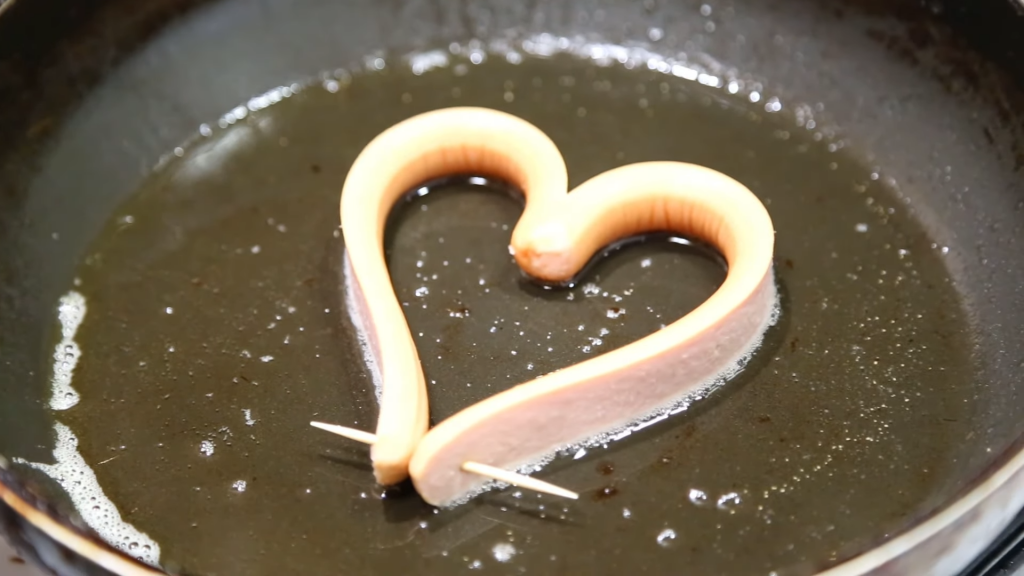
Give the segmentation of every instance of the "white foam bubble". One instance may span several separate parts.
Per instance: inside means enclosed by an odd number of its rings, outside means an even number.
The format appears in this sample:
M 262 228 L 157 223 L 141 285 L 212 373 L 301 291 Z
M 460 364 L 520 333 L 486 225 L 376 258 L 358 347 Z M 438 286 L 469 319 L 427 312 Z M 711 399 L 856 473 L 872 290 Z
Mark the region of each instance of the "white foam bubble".
M 517 550 L 513 544 L 506 542 L 501 542 L 496 544 L 492 548 L 492 555 L 498 562 L 507 563 L 517 554 Z
M 707 494 L 703 491 L 695 488 L 691 488 L 688 495 L 689 499 L 693 504 L 698 505 L 703 505 L 707 502 L 708 498 Z
M 76 291 L 71 291 L 60 298 L 58 309 L 58 320 L 61 326 L 61 341 L 56 345 L 51 386 L 52 393 L 49 406 L 53 410 L 66 410 L 76 405 L 80 399 L 79 394 L 74 389 L 71 384 L 73 372 L 81 356 L 81 350 L 74 338 L 87 312 L 87 307 L 85 297 Z
M 449 65 L 449 56 L 444 50 L 431 50 L 433 51 L 414 53 L 406 57 L 406 61 L 414 74 L 420 75 L 433 69 L 445 67 Z
M 153 566 L 159 566 L 160 547 L 152 538 L 123 520 L 117 508 L 104 493 L 94 472 L 78 451 L 78 439 L 68 427 L 58 422 L 55 426 L 57 438 L 53 453 L 55 464 L 34 463 L 19 459 L 14 460 L 44 473 L 58 483 L 69 496 L 74 506 L 86 524 L 91 528 L 106 542 L 137 560 Z
M 735 492 L 730 492 L 719 497 L 716 503 L 717 508 L 724 510 L 730 510 L 739 505 L 742 501 L 741 496 Z
M 486 46 L 487 51 L 512 63 L 522 62 L 523 54 L 540 58 L 547 58 L 562 54 L 589 60 L 599 66 L 620 65 L 628 69 L 643 67 L 647 69 L 747 97 L 752 102 L 759 102 L 763 96 L 769 100 L 768 112 L 778 112 L 783 106 L 780 98 L 763 94 L 764 84 L 758 78 L 722 64 L 707 54 L 678 52 L 664 53 L 664 47 L 655 48 L 654 44 L 661 40 L 664 30 L 653 28 L 647 32 L 651 42 L 612 43 L 590 36 L 561 36 L 545 33 L 522 36 L 515 34 L 492 40 Z M 472 57 L 482 44 L 476 39 L 465 44 L 451 43 L 448 51 L 454 55 L 470 55 L 473 63 L 480 63 Z M 797 104 L 802 110 L 800 125 L 810 130 L 818 125 L 811 116 L 811 106 Z M 710 21 L 705 25 L 710 33 L 715 25 Z M 457 72 L 465 64 L 456 64 L 454 68 Z M 411 56 L 406 59 L 411 63 L 417 61 Z
M 202 455 L 207 457 L 212 456 L 215 451 L 215 442 L 211 440 L 208 439 L 201 441 L 199 451 Z

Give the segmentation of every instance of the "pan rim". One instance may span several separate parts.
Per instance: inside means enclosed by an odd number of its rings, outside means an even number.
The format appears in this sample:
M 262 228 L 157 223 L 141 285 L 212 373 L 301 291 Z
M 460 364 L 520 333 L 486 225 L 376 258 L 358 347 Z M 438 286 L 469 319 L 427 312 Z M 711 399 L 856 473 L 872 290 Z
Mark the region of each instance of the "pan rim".
M 818 576 L 851 576 L 871 573 L 909 553 L 913 552 L 967 516 L 1002 490 L 1009 488 L 1014 477 L 1024 471 L 1024 447 L 1010 447 L 1002 453 L 1003 463 L 991 465 L 972 478 L 958 495 L 944 502 L 919 520 L 893 535 L 833 566 L 813 572 Z M 0 500 L 27 522 L 60 544 L 118 576 L 165 576 L 168 572 L 145 564 L 120 551 L 92 539 L 68 527 L 60 515 L 43 510 L 18 495 L 17 483 L 5 484 L 4 479 L 0 479 Z M 980 541 L 961 540 L 950 545 L 950 553 L 964 557 L 964 565 L 975 558 L 990 542 L 986 540 Z M 18 0 L 0 0 L 0 16 L 16 4 Z M 1024 0 L 1010 0 L 1023 10 Z M 1001 532 L 1006 525 L 1000 525 L 997 530 Z
M 859 554 L 835 566 L 816 573 L 816 576 L 850 576 L 870 573 L 925 544 L 984 504 L 1000 490 L 1007 487 L 1015 475 L 1024 471 L 1024 449 L 1010 448 L 1003 455 L 1013 454 L 1007 462 L 984 473 L 976 479 L 976 484 L 964 494 L 934 511 L 919 523 L 874 547 Z M 950 546 L 954 553 L 965 557 L 960 571 L 979 555 L 991 542 L 987 540 L 964 539 Z M 1002 531 L 1009 522 L 1010 517 L 998 527 L 998 532 Z M 1014 507 L 1011 514 L 1017 514 L 1020 510 Z
M 972 488 L 960 497 L 948 503 L 917 524 L 874 547 L 858 554 L 834 566 L 815 572 L 815 576 L 857 576 L 871 573 L 909 553 L 913 552 L 968 515 L 1009 484 L 1015 475 L 1024 471 L 1024 449 L 1010 449 L 1005 452 L 1013 456 L 1004 464 L 992 469 Z M 147 565 L 106 544 L 101 544 L 66 526 L 60 519 L 30 503 L 18 495 L 14 488 L 0 479 L 0 500 L 27 522 L 63 546 L 118 576 L 166 576 L 167 572 Z M 962 569 L 991 543 L 987 540 L 962 539 L 946 547 L 963 560 Z M 997 528 L 1001 532 L 1005 527 L 1005 522 Z
M 119 576 L 163 576 L 167 573 L 145 565 L 130 557 L 103 544 L 98 543 L 64 525 L 60 520 L 36 507 L 21 497 L 0 479 L 0 500 L 30 524 L 66 548 L 99 566 Z

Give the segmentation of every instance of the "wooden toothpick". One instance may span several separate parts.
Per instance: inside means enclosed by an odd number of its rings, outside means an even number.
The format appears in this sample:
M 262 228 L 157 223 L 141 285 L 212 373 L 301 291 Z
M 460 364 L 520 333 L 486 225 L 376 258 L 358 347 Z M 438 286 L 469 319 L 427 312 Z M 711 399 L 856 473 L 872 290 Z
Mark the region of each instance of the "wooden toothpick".
M 461 467 L 463 471 L 479 475 L 534 491 L 572 499 L 578 499 L 579 495 L 574 492 L 541 480 L 525 475 L 499 468 L 475 462 L 468 461 L 463 463 Z M 309 423 L 313 427 L 360 442 L 371 445 L 376 442 L 376 435 L 364 431 L 342 426 L 313 421 Z
M 518 486 L 522 488 L 575 500 L 579 497 L 577 493 L 538 479 L 525 475 L 499 468 L 475 462 L 467 461 L 462 464 L 462 470 Z
M 334 434 L 338 435 L 363 443 L 373 445 L 376 441 L 376 435 L 368 432 L 338 425 L 327 424 L 322 422 L 312 421 L 310 425 Z

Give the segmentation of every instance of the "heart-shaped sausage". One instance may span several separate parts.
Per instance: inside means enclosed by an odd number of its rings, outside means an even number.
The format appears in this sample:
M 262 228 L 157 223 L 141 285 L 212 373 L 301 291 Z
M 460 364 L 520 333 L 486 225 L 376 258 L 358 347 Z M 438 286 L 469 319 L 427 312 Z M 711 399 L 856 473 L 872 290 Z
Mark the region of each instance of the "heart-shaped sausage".
M 362 325 L 372 359 L 380 369 L 380 412 L 371 455 L 377 481 L 387 485 L 410 477 L 423 499 L 438 506 L 459 499 L 486 481 L 462 470 L 467 461 L 511 469 L 663 409 L 702 387 L 730 376 L 744 356 L 758 345 L 774 314 L 776 297 L 772 268 L 774 233 L 771 220 L 762 203 L 742 184 L 714 170 L 679 162 L 651 162 L 628 165 L 600 174 L 568 193 L 565 164 L 555 144 L 535 126 L 508 114 L 484 108 L 451 108 L 426 113 L 401 122 L 376 137 L 355 160 L 342 190 L 341 214 L 353 317 Z M 547 282 L 569 281 L 599 250 L 618 239 L 649 232 L 674 232 L 709 243 L 722 253 L 729 265 L 725 282 L 707 301 L 681 319 L 627 346 L 506 390 L 457 413 L 428 431 L 428 403 L 425 381 L 414 341 L 392 286 L 383 251 L 383 234 L 389 211 L 403 194 L 430 180 L 459 173 L 500 178 L 520 188 L 526 197 L 526 208 L 512 235 L 510 250 L 525 273 Z

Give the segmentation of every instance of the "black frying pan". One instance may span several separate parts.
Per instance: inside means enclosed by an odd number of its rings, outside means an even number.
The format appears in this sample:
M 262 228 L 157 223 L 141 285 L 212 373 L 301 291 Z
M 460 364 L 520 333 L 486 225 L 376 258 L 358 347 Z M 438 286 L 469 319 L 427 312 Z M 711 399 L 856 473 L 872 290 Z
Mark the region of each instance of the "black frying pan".
M 104 543 L 91 532 L 98 524 L 44 467 L 55 462 L 55 424 L 75 430 L 81 452 L 124 519 L 161 543 L 160 569 L 174 573 L 359 573 L 483 571 L 513 573 L 955 573 L 967 565 L 1024 504 L 1021 382 L 1020 242 L 1024 233 L 1023 21 L 1012 2 L 528 2 L 127 2 L 9 1 L 0 6 L 0 164 L 3 176 L 0 198 L 0 515 L 6 535 L 22 554 L 58 573 L 148 573 L 134 561 L 145 541 Z M 585 491 L 578 505 L 495 492 L 453 511 L 434 512 L 405 485 L 384 491 L 368 478 L 365 450 L 305 430 L 310 417 L 368 424 L 375 410 L 338 290 L 337 194 L 352 157 L 375 133 L 417 110 L 451 104 L 453 85 L 462 101 L 511 109 L 546 129 L 563 149 L 574 182 L 626 161 L 668 157 L 707 164 L 735 176 L 768 201 L 777 226 L 783 317 L 738 379 L 673 418 L 610 446 L 564 454 L 542 474 Z M 537 356 L 536 365 L 496 355 L 514 339 L 483 343 L 462 320 L 500 315 L 547 333 L 600 320 L 607 307 L 568 308 L 564 298 L 519 281 L 502 257 L 482 248 L 477 257 L 505 281 L 499 297 L 469 291 L 464 273 L 443 277 L 425 309 L 409 311 L 412 327 L 456 343 L 448 348 L 421 341 L 428 378 L 478 382 L 478 389 L 431 388 L 432 415 L 437 420 L 499 388 L 581 359 L 585 351 Z M 515 224 L 516 203 L 456 181 L 396 211 L 387 243 L 399 297 L 416 301 L 418 245 L 448 236 L 431 261 L 463 259 L 477 244 L 501 247 L 503 225 Z M 666 317 L 692 310 L 722 278 L 713 256 L 655 239 L 606 257 L 590 274 L 613 296 L 634 291 Z M 51 411 L 56 305 L 77 280 L 90 301 L 74 383 L 83 400 L 72 410 Z M 217 119 L 254 95 L 316 77 L 296 98 L 217 125 Z M 523 41 L 563 50 L 638 45 L 621 64 L 561 55 L 534 61 Z M 264 320 L 294 305 L 306 339 L 286 350 Z M 444 70 L 413 75 L 401 55 L 446 50 Z M 605 343 L 616 347 L 658 327 L 659 318 L 628 319 Z M 266 260 L 227 268 L 215 251 L 234 242 Z M 527 54 L 523 62 L 501 62 L 497 38 Z M 274 253 L 267 240 L 286 219 L 289 241 Z M 195 177 L 204 150 L 229 159 Z M 235 354 L 271 344 L 276 361 Z M 645 280 L 635 272 L 649 258 L 656 273 Z M 659 71 L 668 55 L 687 69 Z M 515 315 L 535 301 L 543 315 Z M 466 288 L 454 304 L 439 296 Z M 603 297 L 580 285 L 577 298 Z M 294 348 L 314 355 L 287 359 Z

